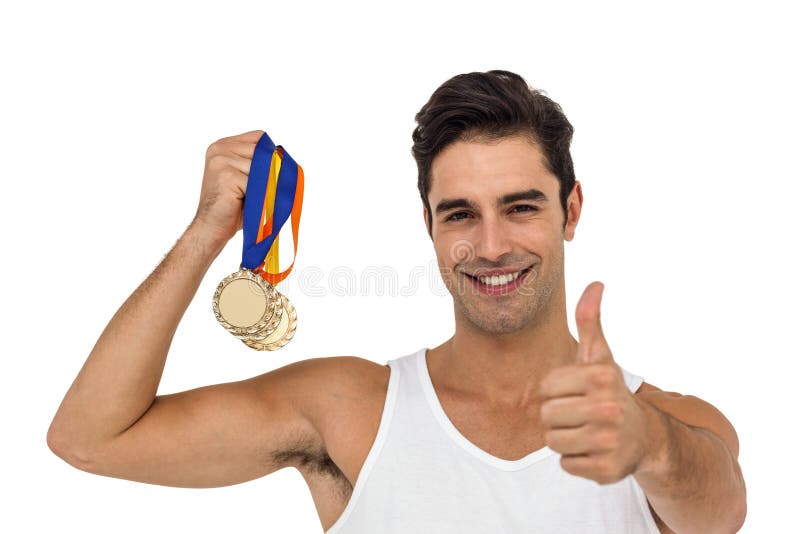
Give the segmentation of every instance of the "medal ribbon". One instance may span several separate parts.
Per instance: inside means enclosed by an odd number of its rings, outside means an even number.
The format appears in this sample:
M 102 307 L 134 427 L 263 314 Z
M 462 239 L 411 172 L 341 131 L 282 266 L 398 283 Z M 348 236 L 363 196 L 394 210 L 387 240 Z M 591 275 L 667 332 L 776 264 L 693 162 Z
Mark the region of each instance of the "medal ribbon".
M 304 178 L 302 167 L 296 163 L 283 146 L 274 144 L 265 132 L 256 145 L 251 165 L 244 200 L 242 266 L 255 271 L 271 284 L 275 285 L 287 277 L 293 267 L 297 250 L 299 225 L 303 200 Z M 295 256 L 288 268 L 281 272 L 279 268 L 279 243 L 278 234 L 290 215 Z

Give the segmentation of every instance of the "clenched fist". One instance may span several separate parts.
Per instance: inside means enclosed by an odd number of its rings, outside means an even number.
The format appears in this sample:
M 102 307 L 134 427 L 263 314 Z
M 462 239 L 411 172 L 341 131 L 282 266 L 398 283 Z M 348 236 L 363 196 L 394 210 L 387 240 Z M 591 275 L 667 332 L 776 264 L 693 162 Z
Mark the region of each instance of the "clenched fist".
M 615 362 L 603 334 L 600 322 L 600 305 L 603 287 L 602 283 L 594 282 L 587 287 L 577 305 L 576 320 L 579 336 L 578 352 L 575 364 L 553 369 L 541 382 L 541 393 L 545 399 L 541 408 L 541 419 L 546 431 L 545 442 L 548 447 L 562 454 L 561 465 L 567 472 L 605 484 L 613 483 L 636 471 L 650 455 L 646 409 L 625 384 L 621 370 Z
M 235 136 L 223 138 L 211 144 L 207 149 L 205 167 L 198 208 L 192 224 L 203 228 L 215 242 L 223 244 L 230 240 L 243 225 L 243 203 L 251 164 L 256 145 L 264 132 L 259 129 Z

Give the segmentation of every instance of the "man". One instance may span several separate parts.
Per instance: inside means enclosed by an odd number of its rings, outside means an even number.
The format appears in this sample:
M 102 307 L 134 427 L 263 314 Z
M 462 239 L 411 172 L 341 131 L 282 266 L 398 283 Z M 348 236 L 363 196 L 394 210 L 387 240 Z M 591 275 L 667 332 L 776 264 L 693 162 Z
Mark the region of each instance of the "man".
M 157 397 L 156 393 L 172 336 L 209 265 L 242 225 L 242 203 L 253 150 L 261 131 L 218 140 L 209 147 L 199 206 L 195 218 L 168 255 L 111 319 L 61 404 L 48 433 L 49 448 L 72 465 L 92 473 L 170 486 L 211 487 L 241 483 L 292 465 L 308 482 L 323 528 L 330 533 L 461 532 L 735 532 L 746 515 L 745 485 L 738 463 L 738 440 L 734 428 L 716 408 L 696 397 L 665 392 L 615 364 L 599 320 L 602 283 L 589 284 L 576 307 L 577 341 L 569 332 L 566 317 L 563 243 L 574 238 L 583 200 L 568 151 L 573 129 L 558 105 L 509 71 L 457 75 L 438 88 L 416 117 L 413 152 L 418 165 L 424 219 L 446 285 L 453 296 L 456 332 L 440 346 L 400 357 L 383 366 L 358 357 L 312 358 L 249 379 Z

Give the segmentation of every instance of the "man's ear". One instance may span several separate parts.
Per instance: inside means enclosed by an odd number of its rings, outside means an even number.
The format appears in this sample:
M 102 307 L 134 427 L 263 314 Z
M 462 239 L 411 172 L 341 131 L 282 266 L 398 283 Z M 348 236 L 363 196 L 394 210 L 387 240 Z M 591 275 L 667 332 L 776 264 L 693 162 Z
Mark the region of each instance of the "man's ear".
M 570 194 L 567 199 L 566 214 L 567 218 L 565 222 L 564 233 L 564 239 L 567 241 L 571 241 L 574 237 L 575 229 L 579 220 L 582 207 L 583 199 L 582 191 L 580 182 L 576 181 L 574 186 Z

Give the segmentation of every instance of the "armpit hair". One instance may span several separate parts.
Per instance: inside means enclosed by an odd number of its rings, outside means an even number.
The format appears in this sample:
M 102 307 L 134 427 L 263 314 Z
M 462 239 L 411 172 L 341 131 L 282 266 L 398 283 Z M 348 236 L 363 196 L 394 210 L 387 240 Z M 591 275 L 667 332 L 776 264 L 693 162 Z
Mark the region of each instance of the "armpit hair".
M 306 476 L 315 476 L 328 477 L 340 483 L 342 494 L 349 495 L 352 490 L 352 484 L 331 458 L 323 445 L 306 437 L 295 437 L 285 449 L 272 453 L 272 461 L 277 465 L 295 467 Z

